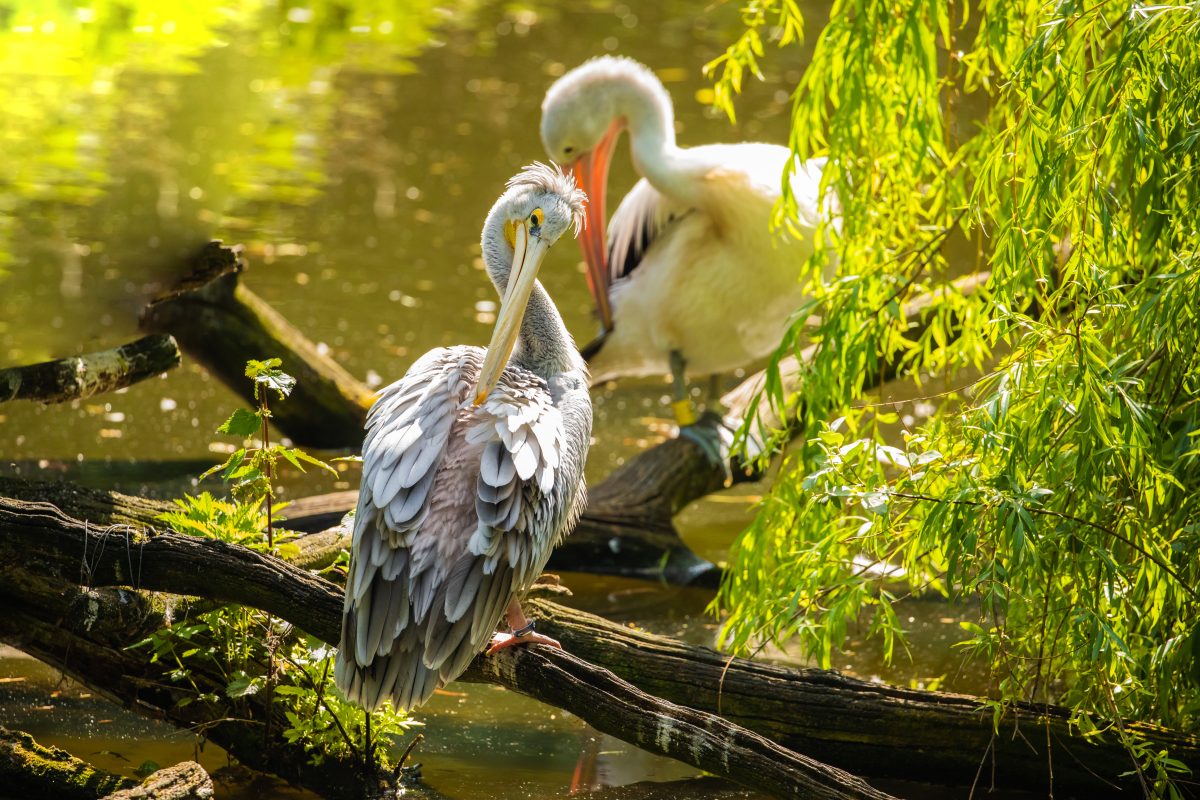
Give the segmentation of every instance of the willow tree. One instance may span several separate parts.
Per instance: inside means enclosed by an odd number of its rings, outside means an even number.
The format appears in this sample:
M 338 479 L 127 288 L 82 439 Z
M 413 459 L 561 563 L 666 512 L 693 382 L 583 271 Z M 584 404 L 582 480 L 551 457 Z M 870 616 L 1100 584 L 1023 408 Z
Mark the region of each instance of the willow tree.
M 735 547 L 720 598 L 728 643 L 739 649 L 795 637 L 826 664 L 852 624 L 863 624 L 891 650 L 904 636 L 894 606 L 902 594 L 931 591 L 978 602 L 979 620 L 963 624 L 963 648 L 990 665 L 997 713 L 1016 698 L 1069 703 L 1085 731 L 1105 729 L 1128 745 L 1147 793 L 1173 793 L 1170 757 L 1141 745 L 1130 720 L 1200 729 L 1200 156 L 1200 2 L 1145 4 L 1115 0 L 1020 1 L 836 0 L 795 93 L 790 142 L 795 158 L 828 157 L 821 188 L 841 209 L 811 267 L 812 296 L 783 341 L 760 401 L 793 410 L 804 432 L 760 431 L 784 456 L 779 477 Z M 710 69 L 717 75 L 717 103 L 731 112 L 743 75 L 757 72 L 771 37 L 783 45 L 801 38 L 805 23 L 795 0 L 756 0 L 743 10 L 747 31 Z M 896 363 L 903 378 L 938 396 L 939 409 L 920 425 L 896 426 L 896 408 L 863 390 Z M 788 397 L 777 377 L 778 360 L 809 348 L 800 397 Z M 950 279 L 981 269 L 991 272 L 983 293 L 959 294 Z M 918 328 L 905 310 L 907 300 L 929 292 L 938 297 Z M 785 177 L 776 223 L 785 232 L 796 207 Z M 860 567 L 863 556 L 903 567 L 886 578 Z M 834 256 L 841 264 L 836 280 L 821 283 L 819 263 Z

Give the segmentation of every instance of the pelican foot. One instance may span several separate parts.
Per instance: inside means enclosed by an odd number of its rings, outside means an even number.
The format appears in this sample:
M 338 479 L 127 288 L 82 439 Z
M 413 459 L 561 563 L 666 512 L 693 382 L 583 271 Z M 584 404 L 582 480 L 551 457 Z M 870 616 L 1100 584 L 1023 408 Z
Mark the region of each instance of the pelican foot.
M 708 461 L 724 471 L 726 485 L 732 484 L 732 475 L 729 462 L 730 449 L 733 442 L 733 430 L 720 414 L 706 410 L 694 423 L 679 427 L 679 437 L 687 439 L 698 445 Z
M 520 636 L 516 635 L 498 632 L 494 634 L 490 645 L 485 652 L 485 655 L 490 656 L 501 650 L 520 645 L 541 644 L 562 650 L 561 643 L 553 638 L 530 631 Z
M 706 410 L 695 423 L 680 427 L 679 435 L 694 442 L 699 446 L 709 462 L 722 470 L 725 477 L 725 485 L 730 486 L 733 481 L 733 470 L 750 473 L 742 458 L 733 461 L 730 454 L 736 432 L 740 424 L 740 420 L 725 417 L 712 410 Z M 748 463 L 758 456 L 762 450 L 762 444 L 752 435 L 746 440 L 744 461 Z

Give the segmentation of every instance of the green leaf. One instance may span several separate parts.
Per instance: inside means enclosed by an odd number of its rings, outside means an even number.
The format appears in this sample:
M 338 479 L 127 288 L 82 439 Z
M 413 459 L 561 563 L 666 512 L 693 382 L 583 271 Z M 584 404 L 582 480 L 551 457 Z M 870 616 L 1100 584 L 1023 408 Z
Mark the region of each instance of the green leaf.
M 261 430 L 262 418 L 259 413 L 243 408 L 238 408 L 233 413 L 217 430 L 221 433 L 243 437 L 251 436 Z

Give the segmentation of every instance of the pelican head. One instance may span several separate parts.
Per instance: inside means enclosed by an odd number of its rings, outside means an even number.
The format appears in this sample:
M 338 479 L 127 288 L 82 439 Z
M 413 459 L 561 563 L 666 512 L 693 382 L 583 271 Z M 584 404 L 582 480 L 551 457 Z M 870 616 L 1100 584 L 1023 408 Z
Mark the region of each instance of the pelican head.
M 501 304 L 475 392 L 475 405 L 481 404 L 495 386 L 515 347 L 536 281 L 536 276 L 549 249 L 569 229 L 577 236 L 583 224 L 586 196 L 569 173 L 564 173 L 556 166 L 535 162 L 507 182 L 505 191 L 491 209 L 484 226 L 481 245 L 486 268 L 501 297 Z
M 587 223 L 581 244 L 588 271 L 588 280 L 605 332 L 612 329 L 611 311 L 606 291 L 605 214 L 606 181 L 613 150 L 622 130 L 629 128 L 636 137 L 638 130 L 648 130 L 674 144 L 673 113 L 670 98 L 662 84 L 650 69 L 628 58 L 604 56 L 589 61 L 565 74 L 550 87 L 543 102 L 540 133 L 549 157 L 571 166 L 580 187 L 588 194 Z

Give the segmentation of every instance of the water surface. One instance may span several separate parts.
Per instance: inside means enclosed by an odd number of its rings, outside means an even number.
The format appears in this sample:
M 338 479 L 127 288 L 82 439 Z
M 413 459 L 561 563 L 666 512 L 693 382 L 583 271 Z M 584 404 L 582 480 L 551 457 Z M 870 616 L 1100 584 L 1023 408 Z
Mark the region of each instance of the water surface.
M 147 299 L 179 276 L 181 256 L 212 237 L 243 245 L 251 266 L 243 280 L 357 376 L 374 386 L 396 379 L 419 354 L 436 345 L 486 342 L 497 301 L 479 258 L 479 226 L 506 179 L 542 153 L 537 131 L 541 95 L 556 76 L 590 56 L 619 52 L 655 68 L 674 98 L 680 144 L 749 140 L 785 141 L 789 98 L 780 85 L 794 85 L 809 53 L 795 46 L 768 61 L 768 85 L 748 84 L 736 127 L 703 103 L 709 85 L 699 70 L 740 31 L 737 5 L 681 2 L 626 3 L 394 2 L 233 3 L 205 8 L 144 0 L 120 5 L 98 2 L 48 16 L 39 2 L 0 7 L 0 98 L 6 114 L 0 170 L 0 364 L 19 364 L 115 346 L 137 336 L 137 314 Z M 0 405 L 0 461 L 102 484 L 139 489 L 148 475 L 173 479 L 148 490 L 174 495 L 233 444 L 213 430 L 239 404 L 235 395 L 191 362 L 176 371 L 118 393 L 62 406 Z M 429 785 L 452 798 L 562 797 L 583 754 L 598 758 L 608 783 L 680 777 L 692 771 L 598 735 L 571 716 L 488 686 L 454 686 L 421 711 L 426 738 L 418 753 Z M 14 651 L 1 651 L 0 724 L 13 725 L 117 772 L 197 757 L 212 770 L 224 766 L 224 754 L 193 736 L 121 711 Z M 565 576 L 579 606 L 698 643 L 713 643 L 706 592 L 587 576 Z M 667 383 L 650 380 L 598 388 L 589 477 L 593 480 L 672 431 L 662 402 Z M 684 536 L 702 556 L 720 561 L 762 487 L 750 486 L 698 503 L 678 520 Z M 940 678 L 967 688 L 979 682 L 951 657 L 923 656 L 885 668 L 875 647 L 854 640 L 837 667 L 907 685 Z M 589 340 L 595 331 L 578 249 L 567 242 L 554 249 L 541 276 L 577 339 Z M 942 653 L 956 622 L 938 604 L 913 602 L 913 654 Z M 338 478 L 288 478 L 291 495 L 354 487 L 353 466 Z M 286 796 L 282 789 L 237 781 L 225 785 L 227 797 Z M 635 180 L 622 146 L 611 180 L 615 197 Z M 803 3 L 814 25 L 825 17 L 825 2 Z

